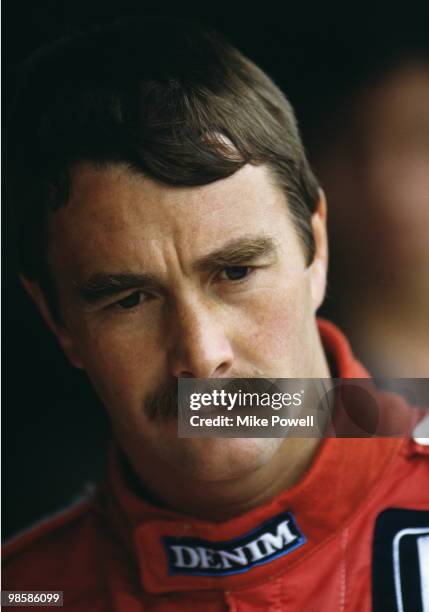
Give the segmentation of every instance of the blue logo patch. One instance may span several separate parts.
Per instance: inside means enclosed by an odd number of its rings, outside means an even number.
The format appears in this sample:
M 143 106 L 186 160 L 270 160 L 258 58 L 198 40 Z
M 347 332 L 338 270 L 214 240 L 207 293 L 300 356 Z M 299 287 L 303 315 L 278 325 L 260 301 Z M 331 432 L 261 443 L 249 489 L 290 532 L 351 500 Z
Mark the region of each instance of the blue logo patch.
M 163 541 L 167 556 L 170 575 L 215 576 L 222 576 L 245 572 L 256 566 L 262 565 L 287 554 L 304 544 L 307 540 L 297 526 L 294 518 L 291 513 L 286 512 L 276 516 L 250 532 L 240 537 L 226 541 L 214 541 L 190 537 L 164 537 Z

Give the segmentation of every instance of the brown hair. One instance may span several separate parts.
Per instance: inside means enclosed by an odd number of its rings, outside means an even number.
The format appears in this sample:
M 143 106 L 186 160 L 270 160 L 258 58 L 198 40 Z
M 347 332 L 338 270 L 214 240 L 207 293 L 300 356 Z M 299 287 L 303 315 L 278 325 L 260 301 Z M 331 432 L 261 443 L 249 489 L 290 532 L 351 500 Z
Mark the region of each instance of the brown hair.
M 21 69 L 8 139 L 8 194 L 18 230 L 19 267 L 23 275 L 40 282 L 56 315 L 54 290 L 45 259 L 46 244 L 45 229 L 47 212 L 66 205 L 71 189 L 70 166 L 79 159 L 99 163 L 123 162 L 133 169 L 170 185 L 202 185 L 230 176 L 247 163 L 266 164 L 286 195 L 290 212 L 310 263 L 315 252 L 310 218 L 318 202 L 318 185 L 307 161 L 292 108 L 284 95 L 267 75 L 219 35 L 188 22 L 156 18 L 142 19 L 137 22 L 121 22 L 59 42 L 35 54 Z

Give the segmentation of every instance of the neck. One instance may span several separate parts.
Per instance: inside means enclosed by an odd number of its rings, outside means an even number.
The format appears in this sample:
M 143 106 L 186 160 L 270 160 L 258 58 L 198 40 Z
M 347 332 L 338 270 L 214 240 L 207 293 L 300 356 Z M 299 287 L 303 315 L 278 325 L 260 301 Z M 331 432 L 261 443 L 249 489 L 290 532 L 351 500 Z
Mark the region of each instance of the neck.
M 170 466 L 167 473 L 162 469 L 157 471 L 154 478 L 144 470 L 134 480 L 133 485 L 136 493 L 155 505 L 206 521 L 221 522 L 243 514 L 248 511 L 267 502 L 281 492 L 290 488 L 300 480 L 311 464 L 321 442 L 319 438 L 283 439 L 280 447 L 270 462 L 246 474 L 223 481 L 209 482 L 195 478 L 190 474 L 185 477 L 178 469 L 173 474 Z

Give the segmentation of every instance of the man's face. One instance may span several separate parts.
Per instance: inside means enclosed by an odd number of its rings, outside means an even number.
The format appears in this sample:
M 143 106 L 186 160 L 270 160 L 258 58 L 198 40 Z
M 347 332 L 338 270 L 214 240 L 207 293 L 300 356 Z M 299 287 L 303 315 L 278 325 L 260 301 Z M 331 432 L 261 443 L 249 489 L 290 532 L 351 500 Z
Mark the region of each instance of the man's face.
M 117 164 L 99 170 L 86 163 L 74 167 L 72 197 L 66 206 L 50 216 L 48 260 L 57 286 L 64 325 L 53 328 L 71 362 L 85 369 L 108 412 L 118 438 L 136 468 L 147 460 L 178 470 L 192 470 L 196 476 L 208 480 L 230 478 L 269 460 L 282 440 L 228 439 L 177 439 L 177 421 L 170 412 L 149 410 L 148 399 L 162 399 L 162 390 L 174 388 L 179 377 L 306 377 L 319 376 L 315 359 L 318 338 L 314 315 L 324 293 L 325 254 L 323 244 L 311 268 L 306 270 L 304 250 L 288 213 L 285 198 L 264 167 L 247 166 L 229 178 L 201 187 L 171 187 L 154 181 Z

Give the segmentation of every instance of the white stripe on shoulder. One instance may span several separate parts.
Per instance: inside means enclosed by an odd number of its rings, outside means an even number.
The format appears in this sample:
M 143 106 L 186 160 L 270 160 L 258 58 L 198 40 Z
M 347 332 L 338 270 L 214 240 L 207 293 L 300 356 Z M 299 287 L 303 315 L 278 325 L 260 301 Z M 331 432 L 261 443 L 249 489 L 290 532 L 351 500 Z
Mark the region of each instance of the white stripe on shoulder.
M 412 435 L 415 442 L 423 446 L 429 446 L 429 413 L 419 422 L 413 431 Z
M 76 510 L 82 505 L 89 503 L 94 499 L 97 489 L 96 485 L 93 483 L 86 483 L 83 491 L 75 497 L 72 500 L 69 504 L 58 509 L 52 513 L 44 515 L 23 529 L 22 529 L 15 533 L 4 542 L 1 546 L 9 546 L 28 534 L 45 526 L 48 527 L 51 522 Z

